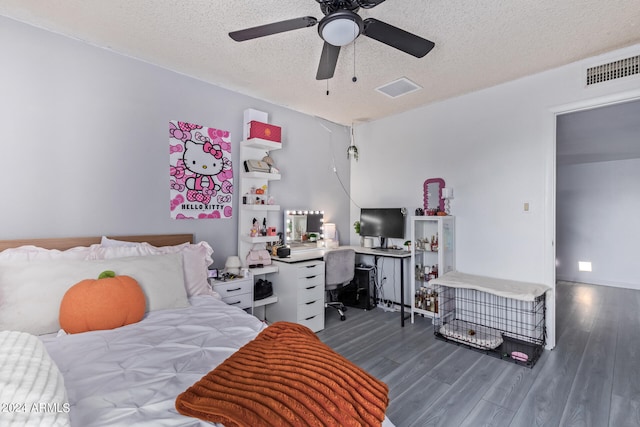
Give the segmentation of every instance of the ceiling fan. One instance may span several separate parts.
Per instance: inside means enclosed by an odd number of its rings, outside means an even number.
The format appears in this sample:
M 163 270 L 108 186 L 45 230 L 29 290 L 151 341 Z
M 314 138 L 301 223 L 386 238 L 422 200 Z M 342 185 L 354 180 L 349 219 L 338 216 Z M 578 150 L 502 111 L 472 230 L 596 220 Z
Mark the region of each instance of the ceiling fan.
M 357 13 L 360 8 L 368 9 L 376 6 L 386 0 L 316 0 L 320 5 L 321 11 L 325 15 L 319 22 L 318 32 L 324 43 L 316 77 L 317 81 L 333 78 L 341 46 L 347 45 L 354 41 L 359 35 L 364 35 L 418 58 L 422 58 L 434 48 L 434 43 L 428 40 L 386 23 L 373 18 L 362 19 Z M 311 16 L 306 16 L 230 32 L 229 37 L 238 42 L 317 25 L 318 20 Z

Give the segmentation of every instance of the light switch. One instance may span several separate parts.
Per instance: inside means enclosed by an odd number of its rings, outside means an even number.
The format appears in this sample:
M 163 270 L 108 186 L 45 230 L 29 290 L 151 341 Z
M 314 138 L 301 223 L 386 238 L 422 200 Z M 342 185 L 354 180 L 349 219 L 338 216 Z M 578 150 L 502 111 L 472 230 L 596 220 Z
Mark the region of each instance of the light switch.
M 525 213 L 529 213 L 530 211 L 530 203 L 528 202 L 524 202 L 523 206 L 523 210 Z

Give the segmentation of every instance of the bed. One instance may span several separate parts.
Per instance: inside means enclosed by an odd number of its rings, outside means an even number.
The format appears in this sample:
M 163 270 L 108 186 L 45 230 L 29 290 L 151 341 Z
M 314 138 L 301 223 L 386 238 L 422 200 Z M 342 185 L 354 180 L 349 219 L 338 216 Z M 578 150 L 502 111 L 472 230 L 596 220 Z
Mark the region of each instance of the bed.
M 231 362 L 246 365 L 258 343 L 267 348 L 305 353 L 291 345 L 296 339 L 313 349 L 304 358 L 287 359 L 286 367 L 295 366 L 296 375 L 323 392 L 316 397 L 306 389 L 297 390 L 294 405 L 281 398 L 275 407 L 262 408 L 262 425 L 282 425 L 282 419 L 268 415 L 283 412 L 293 416 L 302 414 L 304 422 L 320 420 L 320 425 L 345 425 L 343 406 L 332 407 L 337 399 L 342 406 L 347 402 L 355 415 L 347 420 L 355 424 L 393 425 L 384 414 L 388 402 L 386 386 L 335 353 L 302 327 L 279 322 L 270 326 L 240 309 L 226 304 L 208 286 L 205 269 L 211 262 L 211 248 L 204 242 L 194 243 L 191 234 L 175 235 L 129 236 L 0 241 L 0 363 L 0 374 L 0 425 L 114 426 L 121 425 L 159 426 L 190 426 L 213 425 L 205 420 L 226 420 L 224 425 L 254 425 L 253 418 L 234 418 L 253 409 L 242 406 L 241 392 L 263 405 L 263 396 L 289 395 L 294 387 L 285 381 L 276 362 L 269 362 L 270 373 L 264 374 L 264 363 L 256 363 L 255 369 L 229 369 Z M 141 321 L 112 329 L 66 334 L 55 321 L 51 321 L 52 308 L 58 307 L 65 281 L 56 279 L 61 275 L 70 283 L 112 265 L 116 270 L 140 275 L 139 282 L 145 293 L 147 311 Z M 260 377 L 262 382 L 258 389 L 250 378 L 250 390 L 242 390 L 241 370 L 251 377 Z M 320 350 L 334 364 L 327 369 L 326 360 L 314 364 L 311 360 Z M 232 377 L 218 396 L 222 376 L 230 372 Z M 234 410 L 232 416 L 219 412 L 220 401 Z M 16 382 L 29 385 L 29 396 L 15 389 Z M 205 380 L 213 382 L 218 391 L 206 388 Z M 201 404 L 214 402 L 215 410 Z M 294 408 L 302 402 L 303 410 Z

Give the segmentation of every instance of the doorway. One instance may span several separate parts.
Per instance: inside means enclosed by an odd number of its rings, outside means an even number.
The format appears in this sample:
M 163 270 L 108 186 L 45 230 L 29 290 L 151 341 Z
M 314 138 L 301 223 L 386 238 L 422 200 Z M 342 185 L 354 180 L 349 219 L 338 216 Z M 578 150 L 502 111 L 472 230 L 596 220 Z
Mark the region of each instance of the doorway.
M 636 99 L 557 115 L 556 124 L 556 280 L 640 289 L 634 260 L 637 244 L 640 239 L 640 223 L 636 220 L 640 205 L 640 193 L 637 188 L 640 181 L 640 100 Z
M 553 291 L 548 293 L 547 304 L 547 332 L 548 336 L 546 349 L 553 349 L 556 344 L 556 270 L 558 261 L 556 239 L 557 235 L 556 208 L 557 151 L 557 117 L 566 114 L 590 110 L 611 105 L 633 101 L 640 101 L 640 88 L 619 93 L 558 106 L 550 109 L 548 126 L 550 131 L 549 139 L 550 143 L 547 146 L 547 169 L 545 185 L 545 263 L 544 269 L 545 273 L 545 283 L 553 285 Z

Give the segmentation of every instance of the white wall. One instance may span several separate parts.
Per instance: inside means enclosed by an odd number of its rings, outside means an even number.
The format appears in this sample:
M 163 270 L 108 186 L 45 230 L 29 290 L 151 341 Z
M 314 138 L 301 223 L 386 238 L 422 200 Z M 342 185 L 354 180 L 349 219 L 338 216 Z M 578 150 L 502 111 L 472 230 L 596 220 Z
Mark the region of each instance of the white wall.
M 557 187 L 557 233 L 558 250 L 557 279 L 640 289 L 637 266 L 638 245 L 640 241 L 640 222 L 637 218 L 640 211 L 640 194 L 637 187 L 640 182 L 640 159 L 558 166 Z M 578 261 L 592 261 L 592 272 L 578 272 Z
M 360 206 L 406 206 L 411 211 L 422 205 L 422 184 L 426 178 L 443 177 L 447 185 L 454 188 L 455 198 L 451 203 L 452 214 L 456 216 L 456 255 L 457 269 L 467 273 L 542 283 L 555 287 L 554 236 L 555 112 L 569 109 L 578 104 L 636 91 L 640 88 L 640 81 L 636 76 L 586 89 L 582 82 L 585 67 L 639 54 L 640 44 L 632 47 L 476 92 L 412 110 L 405 113 L 357 126 L 355 132 L 361 160 L 351 170 L 353 196 Z M 555 343 L 554 297 L 551 293 L 548 301 L 550 343 Z M 531 211 L 525 214 L 522 208 L 525 201 L 530 203 Z M 358 208 L 351 211 L 351 222 L 358 218 Z
M 0 73 L 0 116 L 2 165 L 0 175 L 2 200 L 0 228 L 0 239 L 44 237 L 195 232 L 196 239 L 208 241 L 213 247 L 216 266 L 221 266 L 228 255 L 237 252 L 237 220 L 171 220 L 169 216 L 168 125 L 169 120 L 181 120 L 231 131 L 233 144 L 241 140 L 243 110 L 252 108 L 268 112 L 270 121 L 283 127 L 283 149 L 272 154 L 283 175 L 282 181 L 273 184 L 271 189 L 283 208 L 324 209 L 328 220 L 337 223 L 338 229 L 348 238 L 349 219 L 348 200 L 333 171 L 334 164 L 343 181 L 349 183 L 349 163 L 345 155 L 350 138 L 345 127 L 322 121 L 332 132 L 326 132 L 319 119 L 259 100 L 244 96 L 185 76 L 5 18 L 0 16 L 0 50 L 4 58 Z M 235 175 L 239 172 L 238 149 L 233 149 Z M 282 218 L 276 226 L 282 230 Z M 239 203 L 235 193 L 234 208 Z

